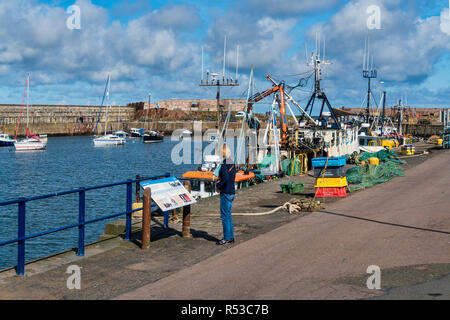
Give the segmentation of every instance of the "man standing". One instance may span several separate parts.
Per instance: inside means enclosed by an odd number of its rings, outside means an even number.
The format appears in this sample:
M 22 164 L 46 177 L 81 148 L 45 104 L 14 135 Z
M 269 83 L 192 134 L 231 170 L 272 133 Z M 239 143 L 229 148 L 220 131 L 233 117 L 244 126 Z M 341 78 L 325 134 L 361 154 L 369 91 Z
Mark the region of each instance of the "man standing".
M 234 231 L 231 213 L 232 206 L 235 196 L 235 182 L 236 168 L 234 163 L 230 158 L 231 154 L 230 149 L 225 145 L 223 145 L 222 152 L 223 163 L 220 168 L 218 180 L 215 187 L 220 194 L 220 205 L 221 217 L 223 228 L 223 239 L 216 244 L 223 245 L 229 243 L 234 243 Z

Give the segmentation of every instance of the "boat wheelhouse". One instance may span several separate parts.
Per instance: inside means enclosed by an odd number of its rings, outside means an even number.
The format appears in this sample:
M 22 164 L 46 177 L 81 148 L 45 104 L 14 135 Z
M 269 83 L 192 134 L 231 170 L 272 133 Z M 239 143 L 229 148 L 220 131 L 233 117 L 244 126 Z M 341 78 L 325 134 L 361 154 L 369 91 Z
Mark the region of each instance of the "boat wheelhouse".
M 218 194 L 216 190 L 216 182 L 218 178 L 214 176 L 214 171 L 189 171 L 182 175 L 183 179 L 190 181 L 191 187 L 191 193 L 195 199 L 207 198 Z M 235 179 L 235 190 L 250 186 L 250 180 L 254 178 L 255 174 L 252 172 L 245 173 L 244 171 L 237 171 Z
M 130 131 L 130 136 L 133 138 L 137 137 L 141 137 L 142 136 L 141 134 L 141 130 L 144 130 L 141 128 L 131 128 Z
M 10 138 L 8 134 L 0 134 L 0 147 L 3 147 L 14 146 L 14 143 L 17 141 L 15 140 Z

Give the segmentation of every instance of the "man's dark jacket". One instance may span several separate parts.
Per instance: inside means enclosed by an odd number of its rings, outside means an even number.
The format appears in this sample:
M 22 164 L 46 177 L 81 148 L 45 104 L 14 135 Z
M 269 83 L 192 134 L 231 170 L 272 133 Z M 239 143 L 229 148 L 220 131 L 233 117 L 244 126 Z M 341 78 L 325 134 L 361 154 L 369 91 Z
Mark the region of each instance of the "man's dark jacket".
M 216 187 L 222 192 L 220 193 L 231 194 L 235 194 L 235 182 L 236 168 L 234 164 L 230 163 L 225 163 L 228 161 L 224 161 L 224 162 L 221 166 L 219 174 L 218 180 L 216 183 Z

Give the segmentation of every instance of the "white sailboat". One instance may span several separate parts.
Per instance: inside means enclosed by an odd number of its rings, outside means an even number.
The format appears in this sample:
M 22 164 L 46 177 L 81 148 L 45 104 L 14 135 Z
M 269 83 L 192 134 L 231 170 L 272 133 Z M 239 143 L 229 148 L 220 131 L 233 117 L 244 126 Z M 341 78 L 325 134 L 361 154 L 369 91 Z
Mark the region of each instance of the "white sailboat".
M 94 142 L 94 146 L 103 146 L 120 145 L 124 145 L 126 141 L 126 139 L 115 134 L 107 134 L 107 127 L 108 111 L 108 107 L 111 107 L 109 102 L 110 100 L 110 77 L 108 74 L 108 77 L 106 87 L 106 94 L 107 104 L 105 120 L 105 133 L 104 135 L 99 137 L 95 137 L 93 141 Z
M 29 89 L 30 76 L 31 75 L 27 74 L 26 86 L 27 102 L 27 121 L 26 138 L 19 141 L 14 142 L 14 146 L 16 151 L 27 151 L 42 150 L 46 148 L 47 140 L 47 135 L 44 135 L 43 138 L 39 135 L 30 133 L 29 128 L 29 111 L 30 107 L 29 98 L 30 98 Z M 16 137 L 20 123 L 20 117 L 16 132 Z

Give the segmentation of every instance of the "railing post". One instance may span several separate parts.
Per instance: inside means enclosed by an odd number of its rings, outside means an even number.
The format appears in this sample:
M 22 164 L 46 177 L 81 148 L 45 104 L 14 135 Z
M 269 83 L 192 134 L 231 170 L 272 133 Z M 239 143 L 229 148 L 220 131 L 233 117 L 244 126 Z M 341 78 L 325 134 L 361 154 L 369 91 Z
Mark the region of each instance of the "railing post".
M 18 245 L 18 261 L 16 270 L 16 274 L 20 276 L 25 276 L 25 241 L 24 236 L 25 238 L 26 214 L 26 203 L 24 198 L 21 198 L 18 204 L 18 240 L 19 238 Z
M 78 232 L 78 248 L 77 255 L 80 256 L 84 256 L 85 254 L 85 191 L 83 187 L 82 189 L 79 193 L 79 216 L 78 223 L 79 221 Z
M 131 239 L 131 233 L 132 215 L 131 210 L 132 212 L 132 180 L 128 180 L 127 183 L 126 205 L 126 229 L 125 240 L 130 241 Z
M 182 237 L 185 238 L 192 238 L 192 236 L 190 233 L 190 222 L 191 206 L 189 205 L 184 207 L 183 208 L 183 216 L 182 233 Z M 190 194 L 191 191 L 191 185 L 189 181 L 185 181 L 184 184 L 185 188 L 187 189 Z
M 150 248 L 151 226 L 151 190 L 150 188 L 146 188 L 143 193 L 143 209 L 142 230 L 142 249 L 148 249 Z
M 140 182 L 136 182 L 136 193 L 135 197 L 136 201 L 134 202 L 139 203 L 140 201 Z M 139 180 L 137 179 L 142 179 L 142 176 L 138 175 L 136 175 L 136 179 Z

